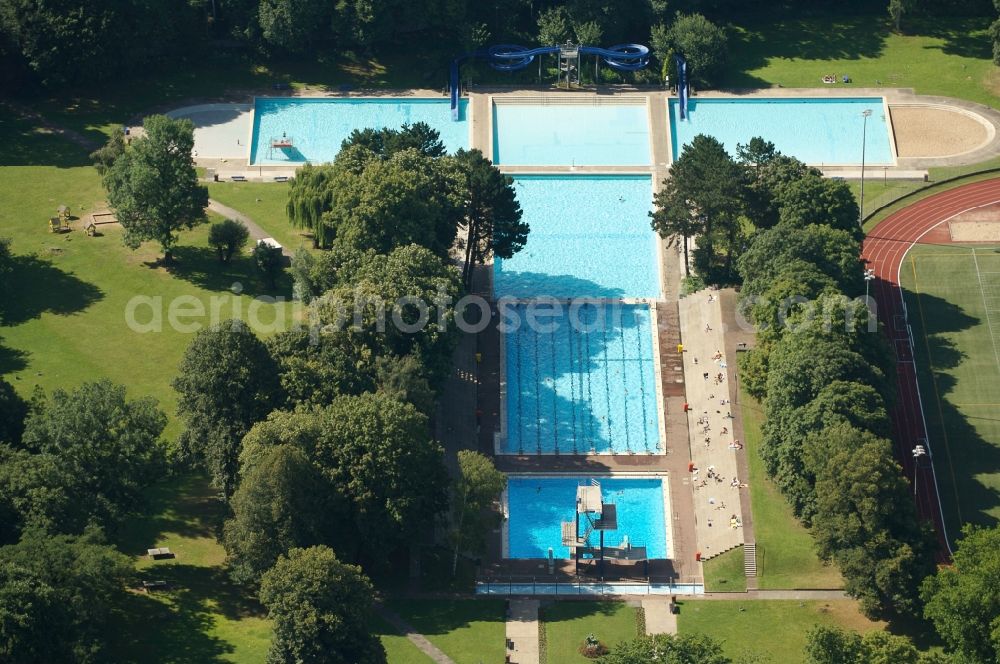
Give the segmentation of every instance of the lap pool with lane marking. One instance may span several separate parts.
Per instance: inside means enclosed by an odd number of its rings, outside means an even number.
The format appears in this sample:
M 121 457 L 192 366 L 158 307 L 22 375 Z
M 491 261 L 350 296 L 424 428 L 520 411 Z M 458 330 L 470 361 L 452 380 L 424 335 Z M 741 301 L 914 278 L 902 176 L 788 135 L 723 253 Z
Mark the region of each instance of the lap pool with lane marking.
M 737 144 L 745 144 L 757 136 L 774 143 L 779 151 L 811 165 L 860 165 L 862 160 L 862 136 L 865 135 L 865 162 L 869 165 L 890 165 L 895 164 L 884 100 L 880 97 L 848 98 L 710 98 L 689 100 L 688 119 L 681 120 L 679 116 L 680 107 L 676 99 L 669 100 L 669 115 L 673 158 L 699 134 L 706 134 L 720 140 L 731 155 L 735 156 Z M 872 111 L 865 128 L 863 113 L 866 109 Z
M 276 98 L 260 97 L 255 100 L 250 163 L 254 165 L 296 165 L 305 162 L 320 163 L 333 161 L 340 149 L 342 143 L 354 130 L 391 128 L 398 129 L 404 124 L 423 122 L 439 132 L 442 141 L 449 152 L 470 148 L 470 139 L 467 118 L 468 100 L 461 100 L 459 121 L 452 120 L 447 99 L 383 98 Z M 292 147 L 272 148 L 270 142 L 283 136 L 291 139 Z
M 656 390 L 650 308 L 646 305 L 576 303 L 554 307 L 555 315 L 540 318 L 551 330 L 530 323 L 527 311 L 531 304 L 515 304 L 503 315 L 520 321 L 518 329 L 505 332 L 506 402 L 507 434 L 500 453 L 512 454 L 662 453 Z
M 557 297 L 656 298 L 661 293 L 655 232 L 651 231 L 649 213 L 652 206 L 652 184 L 650 176 L 548 175 L 515 175 L 515 192 L 530 230 L 525 247 L 510 259 L 496 259 L 494 266 L 496 297 L 508 296 L 522 299 L 542 296 Z
M 561 544 L 561 523 L 575 519 L 577 485 L 591 482 L 589 477 L 514 476 L 508 479 L 507 496 L 509 518 L 507 526 L 508 554 L 510 558 L 546 558 L 550 546 L 556 559 L 567 559 L 571 557 L 569 548 Z M 617 530 L 605 532 L 605 546 L 620 546 L 626 537 L 632 546 L 646 546 L 648 559 L 666 559 L 669 554 L 664 498 L 666 480 L 658 477 L 624 478 L 600 477 L 599 482 L 604 503 L 616 503 L 618 524 Z M 599 545 L 599 534 L 595 531 L 588 536 L 588 546 Z M 578 535 L 584 535 L 582 524 Z

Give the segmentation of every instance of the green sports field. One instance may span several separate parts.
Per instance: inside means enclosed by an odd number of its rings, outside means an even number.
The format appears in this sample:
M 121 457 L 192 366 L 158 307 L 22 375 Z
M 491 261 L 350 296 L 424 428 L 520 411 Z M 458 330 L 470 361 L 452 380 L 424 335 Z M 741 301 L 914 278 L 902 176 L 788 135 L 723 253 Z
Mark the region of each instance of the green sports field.
M 935 469 L 949 534 L 953 539 L 964 522 L 992 525 L 1000 521 L 1000 247 L 923 245 L 913 248 L 902 263 L 900 274 L 912 328 L 918 376 L 929 438 L 935 457 Z

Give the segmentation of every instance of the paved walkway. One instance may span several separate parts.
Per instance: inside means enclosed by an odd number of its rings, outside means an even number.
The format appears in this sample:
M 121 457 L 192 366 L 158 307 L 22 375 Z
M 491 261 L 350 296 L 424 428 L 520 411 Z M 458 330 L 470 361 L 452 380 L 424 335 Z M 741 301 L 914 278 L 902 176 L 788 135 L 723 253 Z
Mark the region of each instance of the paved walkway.
M 745 490 L 737 486 L 746 480 L 737 474 L 737 455 L 744 455 L 744 450 L 732 447 L 738 442 L 734 434 L 734 406 L 730 400 L 730 362 L 736 361 L 723 351 L 725 344 L 720 293 L 706 290 L 681 299 L 679 303 L 681 329 L 684 346 L 684 368 L 687 398 L 690 409 L 688 414 L 691 455 L 695 469 L 691 477 L 698 544 L 703 559 L 708 559 L 743 544 L 742 521 L 742 498 Z
M 717 601 L 743 601 L 752 600 L 775 601 L 825 601 L 852 600 L 843 590 L 749 590 L 742 593 L 737 592 L 723 593 L 706 593 L 702 595 L 680 597 L 681 602 L 691 599 Z
M 376 611 L 380 616 L 398 630 L 416 647 L 438 664 L 456 664 L 453 660 L 434 645 L 399 616 L 381 605 L 376 605 Z
M 208 209 L 221 215 L 228 219 L 239 221 L 245 225 L 248 229 L 251 237 L 255 242 L 272 236 L 267 232 L 250 218 L 244 214 L 234 209 L 224 205 L 215 200 L 209 199 Z M 282 254 L 290 259 L 292 257 L 292 253 L 290 249 L 286 247 L 282 247 Z
M 641 604 L 645 615 L 645 629 L 647 635 L 666 634 L 677 634 L 677 616 L 669 611 L 669 602 L 651 600 L 647 598 L 642 600 Z
M 539 639 L 539 623 L 538 619 L 539 605 L 539 600 L 510 600 L 506 626 L 506 637 L 508 646 L 507 653 L 510 657 L 509 662 L 513 664 L 540 664 Z

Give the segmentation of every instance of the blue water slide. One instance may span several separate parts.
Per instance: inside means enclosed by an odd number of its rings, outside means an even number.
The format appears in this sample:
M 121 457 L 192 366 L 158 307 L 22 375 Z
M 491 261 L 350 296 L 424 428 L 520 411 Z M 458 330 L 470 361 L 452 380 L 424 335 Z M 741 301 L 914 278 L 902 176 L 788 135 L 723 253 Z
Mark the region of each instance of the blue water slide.
M 595 55 L 601 57 L 608 66 L 620 71 L 637 71 L 646 67 L 649 62 L 649 48 L 640 44 L 620 44 L 606 48 L 587 46 L 581 46 L 579 50 L 581 55 Z
M 517 71 L 523 69 L 533 62 L 536 56 L 557 53 L 561 50 L 559 46 L 552 46 L 533 48 L 510 44 L 494 45 L 488 49 L 489 65 L 499 71 Z
M 687 119 L 688 107 L 688 69 L 686 60 L 683 55 L 677 54 L 674 57 L 678 75 L 678 89 L 680 120 Z
M 460 120 L 460 66 L 465 60 L 475 57 L 486 58 L 493 69 L 500 71 L 514 72 L 525 68 L 539 56 L 560 53 L 561 46 L 548 46 L 533 48 L 512 44 L 501 44 L 467 53 L 454 59 L 451 64 L 449 74 L 450 102 L 453 120 Z M 619 71 L 637 71 L 647 66 L 649 62 L 649 48 L 639 44 L 620 44 L 606 48 L 583 46 L 579 47 L 579 53 L 583 55 L 594 55 L 602 58 L 607 65 Z

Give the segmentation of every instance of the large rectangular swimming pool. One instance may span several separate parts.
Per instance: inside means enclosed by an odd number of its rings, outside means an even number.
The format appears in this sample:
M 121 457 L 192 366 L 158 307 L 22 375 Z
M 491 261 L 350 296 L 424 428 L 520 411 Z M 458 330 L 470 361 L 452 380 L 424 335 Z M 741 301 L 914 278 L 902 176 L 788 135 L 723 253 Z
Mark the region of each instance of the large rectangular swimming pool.
M 652 206 L 652 189 L 650 176 L 517 175 L 515 179 L 515 191 L 530 229 L 526 246 L 510 259 L 497 259 L 494 265 L 495 295 L 522 298 L 549 296 L 560 298 L 587 297 L 610 297 L 657 298 L 660 293 L 660 286 L 655 233 L 651 230 L 649 214 Z
M 692 99 L 689 104 L 688 120 L 680 120 L 678 100 L 669 100 L 673 158 L 699 134 L 707 134 L 721 141 L 729 153 L 735 157 L 737 144 L 745 144 L 758 135 L 774 143 L 777 150 L 811 165 L 860 165 L 862 158 L 862 136 L 865 135 L 865 163 L 871 165 L 894 164 L 890 141 L 889 122 L 882 97 L 865 98 L 726 98 Z M 864 110 L 872 110 L 865 129 L 863 115 Z
M 531 165 L 612 165 L 643 166 L 651 163 L 647 107 L 645 103 L 621 104 L 557 104 L 553 105 L 498 103 L 493 108 L 493 161 L 498 164 L 526 166 Z
M 505 320 L 516 319 L 520 326 L 505 333 L 506 400 L 507 434 L 502 453 L 514 454 L 661 453 L 650 308 L 646 305 L 578 303 L 547 306 L 517 304 L 502 312 Z M 536 312 L 549 311 L 553 314 L 530 321 L 528 308 L 534 306 Z
M 508 554 L 510 558 L 547 558 L 550 546 L 556 559 L 571 559 L 570 549 L 561 545 L 561 522 L 575 519 L 577 485 L 590 483 L 591 477 L 539 477 L 515 476 L 508 479 Z M 665 480 L 656 477 L 619 479 L 598 478 L 604 503 L 615 503 L 617 510 L 618 530 L 605 532 L 605 546 L 620 545 L 626 536 L 631 546 L 646 546 L 649 559 L 666 559 L 669 555 L 664 503 Z M 595 546 L 599 545 L 599 534 L 593 531 L 588 538 L 588 544 Z M 581 526 L 579 536 L 585 532 Z
M 452 121 L 449 99 L 338 98 L 275 98 L 259 97 L 255 102 L 250 163 L 256 165 L 293 165 L 305 162 L 319 163 L 332 161 L 339 151 L 342 143 L 354 129 L 398 128 L 405 124 L 423 122 L 439 132 L 442 141 L 450 153 L 469 146 L 468 100 L 461 100 L 459 121 Z M 271 140 L 284 137 L 291 139 L 292 148 L 271 148 Z

